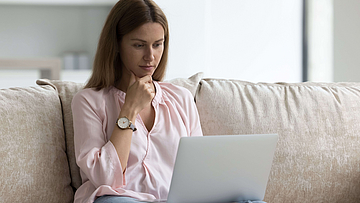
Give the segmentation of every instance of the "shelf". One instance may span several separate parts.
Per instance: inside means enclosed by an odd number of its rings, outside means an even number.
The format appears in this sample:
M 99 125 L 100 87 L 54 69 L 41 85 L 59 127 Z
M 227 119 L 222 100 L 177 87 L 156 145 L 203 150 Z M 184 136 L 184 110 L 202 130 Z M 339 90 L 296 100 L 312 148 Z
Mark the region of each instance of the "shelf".
M 0 5 L 61 5 L 65 6 L 69 5 L 88 6 L 112 6 L 119 0 L 0 0 Z
M 61 60 L 58 58 L 53 58 L 51 59 L 0 59 L 0 70 L 12 70 L 16 69 L 21 70 L 31 70 L 36 69 L 41 71 L 41 78 L 46 78 L 55 80 L 59 80 L 60 76 L 61 68 Z
M 36 79 L 45 78 L 41 76 L 41 71 L 38 69 L 7 69 L 5 70 L 0 68 L 0 89 L 2 89 L 14 87 L 22 87 L 37 86 L 36 83 Z M 70 81 L 78 83 L 84 83 L 88 80 L 91 75 L 92 71 L 90 70 L 61 70 L 59 79 L 63 81 Z

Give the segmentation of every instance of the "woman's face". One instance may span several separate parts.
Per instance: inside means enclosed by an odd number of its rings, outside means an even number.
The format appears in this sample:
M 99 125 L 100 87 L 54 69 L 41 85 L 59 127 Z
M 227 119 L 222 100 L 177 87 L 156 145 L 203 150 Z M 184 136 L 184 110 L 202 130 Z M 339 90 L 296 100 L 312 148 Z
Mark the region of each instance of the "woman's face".
M 164 49 L 164 30 L 162 26 L 158 23 L 146 23 L 127 34 L 123 36 L 122 40 L 120 44 L 120 55 L 123 65 L 123 72 L 127 70 L 133 72 L 136 76 L 140 78 L 149 75 L 153 75 L 161 59 Z

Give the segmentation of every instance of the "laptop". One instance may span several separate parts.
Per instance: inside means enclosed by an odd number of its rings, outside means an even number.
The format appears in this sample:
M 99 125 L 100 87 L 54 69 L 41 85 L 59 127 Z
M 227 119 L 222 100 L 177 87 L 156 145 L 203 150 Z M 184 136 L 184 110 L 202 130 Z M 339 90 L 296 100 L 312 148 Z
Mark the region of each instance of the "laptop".
M 166 203 L 199 203 L 203 202 L 209 203 L 234 202 L 244 200 L 251 200 L 256 201 L 263 200 L 271 168 L 278 137 L 277 134 L 262 134 L 257 135 L 226 135 L 214 136 L 192 137 L 181 137 L 178 150 L 168 197 Z M 156 202 L 164 202 L 164 200 L 159 200 Z

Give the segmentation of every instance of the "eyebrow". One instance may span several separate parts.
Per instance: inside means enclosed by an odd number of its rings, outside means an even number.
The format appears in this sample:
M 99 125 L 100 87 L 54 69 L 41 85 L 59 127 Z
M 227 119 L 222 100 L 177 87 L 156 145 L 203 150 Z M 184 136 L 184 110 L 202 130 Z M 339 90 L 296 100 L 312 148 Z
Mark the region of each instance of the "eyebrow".
M 135 38 L 130 40 L 140 41 L 146 43 L 147 41 L 141 39 Z M 165 40 L 162 38 L 156 41 L 154 42 L 159 42 Z

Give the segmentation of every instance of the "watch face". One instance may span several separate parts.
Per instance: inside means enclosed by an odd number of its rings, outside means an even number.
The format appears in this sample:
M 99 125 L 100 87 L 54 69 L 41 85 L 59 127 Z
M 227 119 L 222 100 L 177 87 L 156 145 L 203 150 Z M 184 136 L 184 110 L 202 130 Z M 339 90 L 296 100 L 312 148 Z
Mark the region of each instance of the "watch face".
M 120 118 L 118 121 L 118 125 L 119 127 L 125 129 L 123 128 L 128 128 L 129 124 L 129 120 L 126 118 Z

